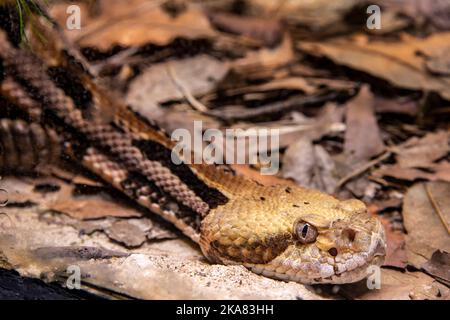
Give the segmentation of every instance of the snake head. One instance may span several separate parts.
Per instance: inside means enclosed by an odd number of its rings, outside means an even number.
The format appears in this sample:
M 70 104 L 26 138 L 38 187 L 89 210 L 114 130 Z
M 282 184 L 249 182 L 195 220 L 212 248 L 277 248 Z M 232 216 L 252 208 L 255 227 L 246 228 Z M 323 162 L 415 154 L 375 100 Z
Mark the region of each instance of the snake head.
M 200 243 L 203 252 L 211 261 L 226 264 L 242 264 L 258 274 L 286 281 L 294 281 L 306 284 L 319 284 L 328 283 L 337 284 L 355 282 L 368 276 L 368 268 L 374 265 L 379 266 L 384 262 L 385 250 L 385 237 L 384 230 L 380 222 L 368 213 L 363 202 L 355 199 L 342 201 L 321 192 L 297 187 L 284 187 L 280 186 L 266 187 L 259 186 L 258 192 L 254 191 L 232 199 L 226 204 L 211 211 L 202 222 L 202 233 Z

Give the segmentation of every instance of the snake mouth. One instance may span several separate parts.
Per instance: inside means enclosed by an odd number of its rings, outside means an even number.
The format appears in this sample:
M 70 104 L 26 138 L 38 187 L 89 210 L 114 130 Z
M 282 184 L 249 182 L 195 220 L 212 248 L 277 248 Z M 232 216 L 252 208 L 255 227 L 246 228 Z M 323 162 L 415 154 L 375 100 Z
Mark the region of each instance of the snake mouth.
M 374 272 L 374 267 L 380 267 L 384 262 L 386 251 L 386 246 L 385 237 L 383 229 L 380 229 L 380 233 L 373 237 L 367 253 L 359 253 L 352 259 L 355 260 L 364 261 L 364 263 L 360 263 L 355 267 L 342 272 L 339 269 L 339 264 L 336 264 L 334 268 L 335 272 L 333 276 L 322 279 L 313 279 L 315 280 L 320 280 L 312 282 L 311 284 L 320 284 L 324 283 L 335 284 L 340 284 L 357 282 L 366 278 Z

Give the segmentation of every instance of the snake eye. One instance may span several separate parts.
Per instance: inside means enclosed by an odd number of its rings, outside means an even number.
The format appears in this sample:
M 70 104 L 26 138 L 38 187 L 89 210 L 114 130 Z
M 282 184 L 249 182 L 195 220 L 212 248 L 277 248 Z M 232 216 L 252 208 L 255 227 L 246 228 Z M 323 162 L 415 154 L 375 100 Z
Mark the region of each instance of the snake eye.
M 295 231 L 300 242 L 304 244 L 313 242 L 317 239 L 318 232 L 316 228 L 310 224 L 303 221 L 301 221 L 296 224 Z

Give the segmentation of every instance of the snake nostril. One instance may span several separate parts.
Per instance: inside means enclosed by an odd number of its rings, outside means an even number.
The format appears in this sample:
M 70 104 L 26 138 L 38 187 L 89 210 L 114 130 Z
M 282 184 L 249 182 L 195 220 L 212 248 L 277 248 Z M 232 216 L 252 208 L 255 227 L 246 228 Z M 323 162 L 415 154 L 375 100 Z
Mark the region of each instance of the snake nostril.
M 338 252 L 336 248 L 334 247 L 333 247 L 328 250 L 328 251 L 330 255 L 334 257 L 337 256 Z
M 342 233 L 343 238 L 345 238 L 352 242 L 355 240 L 356 235 L 356 231 L 350 228 L 347 228 L 343 230 Z

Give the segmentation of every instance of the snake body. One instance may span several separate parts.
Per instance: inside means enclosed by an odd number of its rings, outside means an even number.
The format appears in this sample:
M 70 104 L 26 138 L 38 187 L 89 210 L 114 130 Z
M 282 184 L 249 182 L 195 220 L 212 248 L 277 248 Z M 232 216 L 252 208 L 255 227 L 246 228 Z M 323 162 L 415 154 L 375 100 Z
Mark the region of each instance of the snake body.
M 0 96 L 13 108 L 25 115 L 33 130 L 25 130 L 31 138 L 38 132 L 45 137 L 40 141 L 48 141 L 48 145 L 58 145 L 70 157 L 140 204 L 169 221 L 200 246 L 205 258 L 214 263 L 242 265 L 259 274 L 287 281 L 295 281 L 307 284 L 355 282 L 366 277 L 369 266 L 382 264 L 385 253 L 385 238 L 383 228 L 378 220 L 367 213 L 366 206 L 357 199 L 341 201 L 325 193 L 299 187 L 263 186 L 213 165 L 184 164 L 176 165 L 171 162 L 171 151 L 174 144 L 154 123 L 141 117 L 130 108 L 108 97 L 96 83 L 94 78 L 74 64 L 72 56 L 63 56 L 57 63 L 59 70 L 74 79 L 89 99 L 89 108 L 106 112 L 108 107 L 114 110 L 111 118 L 106 121 L 101 117 L 93 116 L 79 103 L 80 99 L 66 88 L 60 88 L 48 71 L 56 62 L 13 45 L 5 32 L 0 31 Z M 50 147 L 50 151 L 30 151 L 35 160 L 50 158 L 59 147 Z M 15 120 L 3 129 L 16 140 L 13 128 L 22 120 Z M 8 156 L 5 151 L 1 158 L 4 164 Z M 10 150 L 14 148 L 14 143 L 9 143 Z

